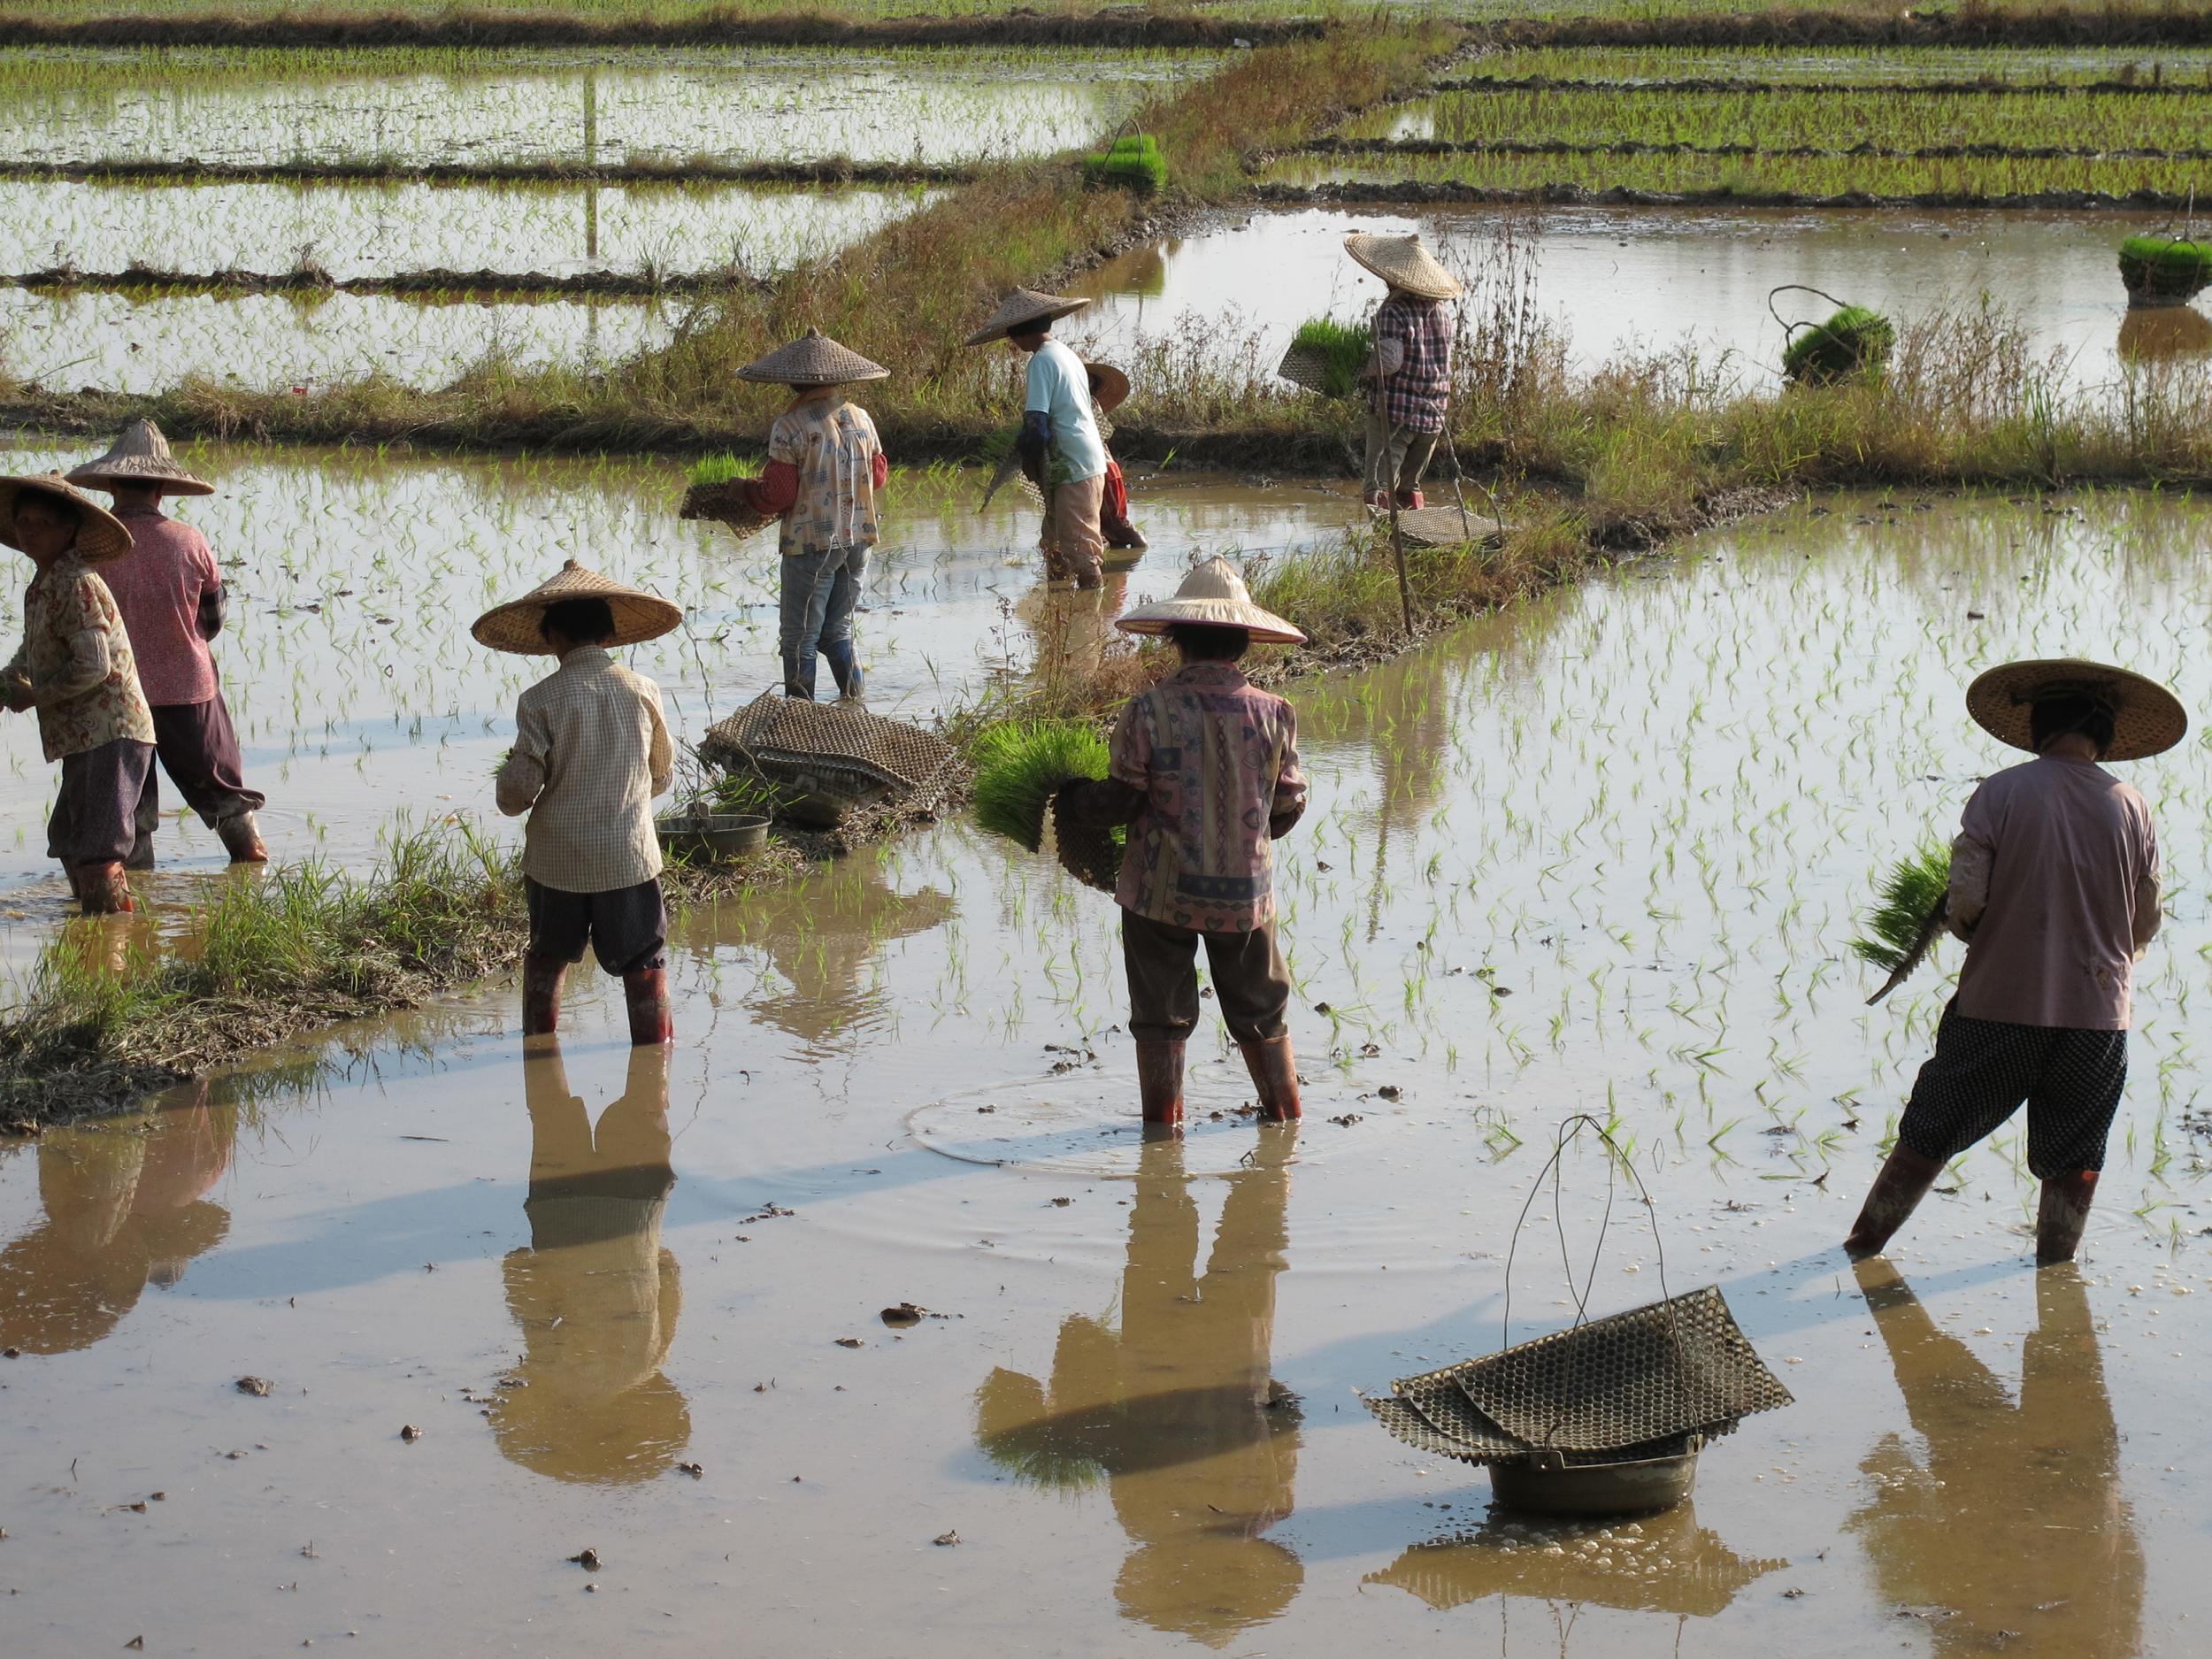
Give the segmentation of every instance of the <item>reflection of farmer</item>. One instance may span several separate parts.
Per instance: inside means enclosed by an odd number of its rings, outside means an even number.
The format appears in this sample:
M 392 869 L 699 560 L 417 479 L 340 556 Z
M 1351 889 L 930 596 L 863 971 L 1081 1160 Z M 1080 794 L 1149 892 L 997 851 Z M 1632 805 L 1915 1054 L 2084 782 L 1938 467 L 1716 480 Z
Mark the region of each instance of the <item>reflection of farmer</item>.
M 2042 1182 L 2036 1246 L 2039 1261 L 2070 1260 L 2082 1236 L 2125 1079 L 2133 964 L 2159 929 L 2161 866 L 2155 834 L 2142 797 L 2096 763 L 2155 755 L 2181 740 L 2188 722 L 2180 704 L 2161 686 L 2128 672 L 2077 660 L 2019 662 L 1984 672 L 1967 691 L 1969 714 L 1990 733 L 2039 757 L 1987 777 L 1970 797 L 1952 852 L 1946 921 L 1969 945 L 1955 995 L 1939 1023 L 1934 1053 L 1917 1076 L 1892 1150 L 1846 1245 L 1857 1255 L 1879 1251 L 1925 1194 L 1946 1163 L 1989 1134 L 2027 1102 L 2029 1168 Z
M 129 634 L 141 685 L 150 709 L 158 759 L 188 805 L 213 830 L 234 863 L 265 863 L 267 856 L 254 817 L 266 798 L 243 782 L 242 754 L 209 646 L 223 626 L 227 606 L 220 571 L 202 533 L 162 513 L 162 496 L 212 495 L 214 488 L 175 463 L 159 427 L 144 419 L 133 420 L 106 454 L 71 470 L 69 481 L 111 494 L 133 541 L 134 551 L 103 572 Z M 137 866 L 151 869 L 159 811 L 158 780 L 150 767 L 137 810 Z
M 1029 356 L 1023 427 L 1017 442 L 1027 471 L 1040 481 L 1046 503 L 1040 542 L 1050 581 L 1072 578 L 1079 589 L 1099 588 L 1104 539 L 1100 517 L 1107 483 L 1108 457 L 1093 412 L 1090 380 L 1082 359 L 1070 348 L 1048 337 L 1052 322 L 1089 304 L 1088 299 L 1056 296 L 1017 288 L 966 344 L 976 347 L 1003 338 Z
M 626 1093 L 593 1124 L 583 1101 L 571 1092 L 557 1042 L 531 1050 L 524 1063 L 534 1147 L 527 1200 L 532 1246 L 510 1253 L 503 1265 L 508 1307 L 522 1328 L 526 1349 L 515 1379 L 491 1416 L 501 1452 L 536 1472 L 567 1481 L 608 1484 L 644 1480 L 666 1471 L 689 1440 L 689 1417 L 684 1396 L 660 1371 L 674 1334 L 680 1302 L 679 1265 L 659 1240 L 663 1214 L 673 1183 L 666 1111 L 669 1048 L 659 1045 L 632 1048 Z
M 1422 245 L 1418 235 L 1389 236 L 1355 234 L 1346 237 L 1345 249 L 1356 262 L 1386 282 L 1389 291 L 1371 320 L 1373 354 L 1363 375 L 1373 381 L 1367 419 L 1365 488 L 1370 506 L 1387 511 L 1394 504 L 1402 511 L 1424 506 L 1420 484 L 1446 423 L 1450 395 L 1453 326 L 1444 303 L 1461 294 L 1461 283 Z
M 1133 1547 L 1118 1578 L 1117 1596 L 1126 1617 L 1218 1647 L 1285 1611 L 1303 1581 L 1299 1558 L 1262 1534 L 1292 1511 L 1300 1431 L 1298 1409 L 1270 1376 L 1276 1275 L 1286 1265 L 1287 1164 L 1296 1129 L 1263 1128 L 1254 1165 L 1225 1177 L 1229 1191 L 1203 1278 L 1194 1276 L 1201 1222 L 1178 1141 L 1146 1143 L 1135 1186 L 1118 1334 L 1081 1315 L 1063 1322 L 1049 1385 L 1000 1368 L 978 1391 L 978 1443 L 995 1463 L 1042 1485 L 1079 1486 L 1105 1474 L 1117 1517 Z
M 235 1135 L 236 1107 L 209 1105 L 207 1085 L 192 1085 L 142 1122 L 116 1121 L 49 1130 L 38 1143 L 39 1186 L 46 1218 L 0 1248 L 0 1345 L 46 1355 L 88 1348 L 108 1335 L 135 1304 L 146 1284 L 176 1284 L 189 1263 L 221 1241 L 227 1231 L 228 1212 L 204 1197 L 228 1167 Z
M 887 378 L 891 372 L 810 328 L 805 335 L 739 370 L 741 378 L 790 387 L 795 399 L 772 424 L 764 475 L 745 489 L 749 506 L 780 518 L 780 642 L 786 695 L 811 700 L 815 691 L 817 655 L 827 660 L 841 697 L 857 700 L 864 692 L 851 623 L 871 551 L 879 540 L 878 496 L 888 480 L 888 464 L 870 415 L 842 395 L 842 386 Z
M 1926 1624 L 1936 1655 L 1981 1655 L 2001 1649 L 2019 1633 L 2033 1632 L 2024 1652 L 2127 1655 L 2140 1651 L 2145 1563 L 2121 1490 L 2116 1431 L 2085 1286 L 2070 1264 L 2036 1274 L 2038 1330 L 2024 1341 L 2017 1404 L 1963 1342 L 1943 1333 L 1887 1263 L 1865 1262 L 1855 1270 L 1926 1455 L 1917 1463 L 1898 1436 L 1886 1436 L 1863 1461 L 1875 1496 L 1847 1525 L 1861 1536 L 1886 1601 L 1947 1610 Z

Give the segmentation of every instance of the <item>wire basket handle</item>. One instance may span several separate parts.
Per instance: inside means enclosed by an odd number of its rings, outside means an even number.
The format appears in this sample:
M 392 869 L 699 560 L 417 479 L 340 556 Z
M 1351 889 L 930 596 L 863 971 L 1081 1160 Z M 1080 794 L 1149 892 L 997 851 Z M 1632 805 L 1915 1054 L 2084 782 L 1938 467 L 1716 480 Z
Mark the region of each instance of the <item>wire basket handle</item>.
M 1846 303 L 1823 290 L 1807 285 L 1793 283 L 1779 285 L 1770 290 L 1767 299 L 1770 313 L 1784 330 L 1786 349 L 1799 329 L 1816 329 L 1825 332 L 1825 324 L 1815 320 L 1785 321 L 1774 305 L 1775 297 L 1785 291 L 1799 291 L 1816 295 L 1839 310 L 1845 308 Z

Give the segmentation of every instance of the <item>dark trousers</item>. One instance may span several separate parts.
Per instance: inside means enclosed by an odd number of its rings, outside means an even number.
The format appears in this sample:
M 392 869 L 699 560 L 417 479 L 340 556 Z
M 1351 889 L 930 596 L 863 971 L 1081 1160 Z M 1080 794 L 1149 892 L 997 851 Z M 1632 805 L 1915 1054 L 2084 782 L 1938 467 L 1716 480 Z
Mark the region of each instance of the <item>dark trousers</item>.
M 2109 1130 L 2126 1081 L 2126 1032 L 2033 1026 L 1959 1016 L 1953 1002 L 1940 1018 L 1933 1054 L 1920 1070 L 1898 1130 L 1900 1142 L 1927 1158 L 1944 1163 L 1992 1133 L 2025 1102 L 2028 1112 L 2028 1164 L 2039 1180 L 2102 1168 Z
M 1201 940 L 1205 945 L 1217 1002 L 1233 1038 L 1241 1044 L 1284 1036 L 1290 984 L 1277 943 L 1273 922 L 1250 933 L 1201 933 L 1161 923 L 1123 910 L 1122 937 L 1132 1010 L 1129 1030 L 1140 1041 L 1187 1041 L 1195 1028 L 1201 1010 L 1194 957 Z
M 572 964 L 581 960 L 588 942 L 603 970 L 616 975 L 665 967 L 666 914 L 660 884 L 657 878 L 624 888 L 591 893 L 572 893 L 549 887 L 526 877 L 526 895 L 530 925 L 528 954 Z
M 247 787 L 242 778 L 242 758 L 232 720 L 221 693 L 203 703 L 152 707 L 157 757 L 186 803 L 211 829 L 221 819 L 259 810 L 265 803 L 265 796 Z M 150 868 L 153 862 L 152 836 L 158 824 L 160 810 L 157 774 L 150 767 L 137 806 L 138 863 Z
M 68 867 L 131 861 L 139 839 L 135 809 L 150 774 L 155 746 L 128 740 L 118 740 L 94 749 L 65 757 L 61 763 L 61 781 L 49 824 L 49 855 Z

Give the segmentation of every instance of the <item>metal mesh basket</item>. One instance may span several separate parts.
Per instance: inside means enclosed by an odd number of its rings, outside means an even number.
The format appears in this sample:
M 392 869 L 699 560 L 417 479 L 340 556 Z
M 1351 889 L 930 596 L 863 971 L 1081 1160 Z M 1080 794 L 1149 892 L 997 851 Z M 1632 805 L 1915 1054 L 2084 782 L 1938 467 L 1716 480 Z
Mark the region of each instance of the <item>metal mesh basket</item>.
M 1124 849 L 1110 830 L 1087 826 L 1076 821 L 1064 806 L 1069 797 L 1056 790 L 1052 798 L 1052 818 L 1057 861 L 1067 872 L 1090 887 L 1110 894 L 1117 888 Z
M 1277 370 L 1278 375 L 1303 388 L 1326 396 L 1330 395 L 1328 381 L 1329 363 L 1326 355 L 1316 347 L 1293 344 L 1286 351 Z
M 791 698 L 772 690 L 710 729 L 699 750 L 703 761 L 726 768 L 744 766 L 772 779 L 796 783 L 803 780 L 835 787 L 860 800 L 886 795 L 933 796 L 943 790 L 956 764 L 956 752 L 935 733 L 843 704 Z

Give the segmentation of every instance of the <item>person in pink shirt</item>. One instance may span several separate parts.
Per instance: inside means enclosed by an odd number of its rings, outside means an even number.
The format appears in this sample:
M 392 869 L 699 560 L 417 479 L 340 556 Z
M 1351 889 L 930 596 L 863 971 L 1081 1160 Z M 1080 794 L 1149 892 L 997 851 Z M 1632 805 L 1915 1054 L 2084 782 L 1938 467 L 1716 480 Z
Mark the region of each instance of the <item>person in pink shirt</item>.
M 2132 968 L 2160 927 L 2162 865 L 2154 829 L 2142 796 L 2097 763 L 2154 756 L 2182 741 L 2189 722 L 2181 704 L 2161 685 L 2125 671 L 2071 658 L 2016 663 L 1984 672 L 1968 690 L 1969 714 L 1991 734 L 2038 757 L 1985 778 L 1967 803 L 1953 848 L 1945 922 L 1969 946 L 1955 994 L 1939 1022 L 1934 1053 L 1918 1073 L 1890 1154 L 1846 1243 L 1855 1256 L 1878 1254 L 1909 1217 L 1949 1161 L 1988 1135 L 2026 1103 L 2028 1168 L 2042 1183 L 2037 1227 L 2038 1262 L 2070 1261 L 2082 1237 L 2126 1074 L 2126 1033 L 2131 1018 Z
M 216 833 L 234 863 L 265 863 L 268 855 L 254 818 L 266 797 L 245 786 L 240 748 L 208 643 L 223 626 L 227 604 L 220 572 L 204 535 L 161 512 L 162 495 L 209 495 L 214 488 L 177 465 L 159 428 L 142 418 L 130 423 L 108 453 L 68 472 L 69 481 L 111 495 L 116 516 L 130 530 L 134 551 L 103 572 L 130 638 L 142 690 L 152 714 L 157 758 L 187 803 Z M 151 869 L 159 811 L 158 776 L 150 767 L 137 808 L 138 835 L 131 866 Z

